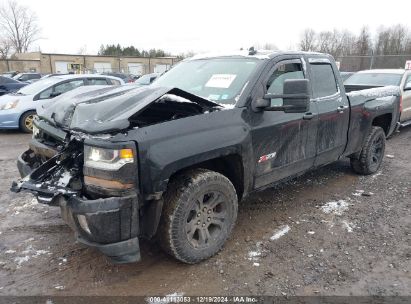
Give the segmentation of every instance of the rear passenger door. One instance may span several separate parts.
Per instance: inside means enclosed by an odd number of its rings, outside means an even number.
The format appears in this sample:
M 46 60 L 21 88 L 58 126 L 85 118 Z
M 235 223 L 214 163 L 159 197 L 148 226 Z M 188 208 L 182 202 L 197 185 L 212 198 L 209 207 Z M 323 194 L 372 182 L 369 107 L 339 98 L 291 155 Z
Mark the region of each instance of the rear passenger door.
M 337 160 L 344 151 L 347 141 L 347 135 L 349 124 L 350 111 L 349 104 L 347 97 L 342 93 L 340 89 L 343 85 L 340 78 L 335 75 L 338 71 L 334 63 L 325 58 L 309 58 L 310 73 L 313 92 L 313 100 L 316 104 L 319 117 L 318 123 L 317 144 L 317 153 L 315 165 L 322 165 Z

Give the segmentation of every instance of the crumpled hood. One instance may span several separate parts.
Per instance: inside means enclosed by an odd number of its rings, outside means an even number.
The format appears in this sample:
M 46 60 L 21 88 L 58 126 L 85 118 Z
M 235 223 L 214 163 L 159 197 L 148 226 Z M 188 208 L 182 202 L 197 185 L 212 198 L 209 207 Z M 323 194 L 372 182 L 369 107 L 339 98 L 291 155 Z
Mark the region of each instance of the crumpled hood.
M 55 98 L 53 102 L 37 109 L 38 116 L 53 125 L 66 129 L 84 132 L 91 134 L 106 133 L 125 129 L 130 126 L 129 117 L 141 111 L 165 94 L 175 94 L 203 106 L 210 107 L 215 107 L 219 105 L 208 100 L 176 88 L 157 87 L 147 86 L 137 88 L 128 86 L 83 86 Z

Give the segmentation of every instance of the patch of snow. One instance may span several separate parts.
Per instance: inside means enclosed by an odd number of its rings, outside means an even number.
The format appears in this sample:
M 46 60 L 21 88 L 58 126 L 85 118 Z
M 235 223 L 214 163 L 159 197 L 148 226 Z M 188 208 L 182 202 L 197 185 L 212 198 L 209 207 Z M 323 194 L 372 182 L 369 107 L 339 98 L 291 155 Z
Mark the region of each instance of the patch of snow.
M 343 222 L 342 220 L 342 222 L 345 227 L 348 233 L 349 231 L 350 233 L 353 232 L 354 225 L 352 224 L 354 223 L 350 223 L 344 220 Z
M 187 99 L 183 97 L 172 94 L 164 94 L 158 101 L 166 100 L 175 101 L 173 102 L 188 103 L 194 103 L 188 99 Z
M 11 250 L 11 249 L 4 252 L 7 254 L 12 254 L 16 252 L 16 250 Z
M 259 260 L 259 257 L 260 259 L 262 253 L 261 252 L 260 250 L 255 250 L 257 251 L 252 251 L 248 252 L 248 259 L 251 260 Z
M 56 285 L 58 286 L 54 286 L 55 289 L 59 290 L 63 290 L 66 288 L 62 285 Z
M 269 59 L 269 56 L 264 54 L 249 55 L 249 51 L 247 50 L 242 50 L 242 51 L 222 52 L 212 52 L 200 54 L 198 54 L 190 58 L 184 59 L 187 61 L 194 60 L 211 58 L 218 57 L 222 57 L 237 56 L 253 58 L 264 59 Z
M 225 110 L 226 110 L 235 108 L 235 104 L 227 104 L 217 103 L 224 108 L 222 109 Z
M 307 233 L 311 235 L 315 234 L 315 232 L 313 231 L 308 231 Z
M 400 90 L 398 86 L 388 86 L 384 87 L 367 89 L 346 93 L 350 98 L 357 97 L 362 97 L 375 99 L 378 98 L 393 96 L 397 96 L 400 94 Z
M 394 158 L 394 155 L 388 154 L 385 156 L 388 158 Z
M 20 257 L 16 257 L 14 260 L 14 262 L 18 263 L 17 264 L 17 268 L 19 268 L 22 266 L 20 265 L 30 260 L 30 256 L 26 255 L 28 256 Z
M 260 265 L 260 264 L 255 262 L 254 261 L 253 266 L 259 267 Z
M 327 203 L 321 207 L 321 209 L 324 213 L 329 214 L 342 215 L 343 212 L 347 210 L 348 210 L 348 204 L 346 201 L 342 200 L 337 200 L 339 201 L 332 201 Z
M 280 238 L 286 234 L 290 231 L 290 227 L 288 225 L 284 225 L 277 229 L 274 233 L 270 238 L 271 242 L 272 241 L 276 240 Z

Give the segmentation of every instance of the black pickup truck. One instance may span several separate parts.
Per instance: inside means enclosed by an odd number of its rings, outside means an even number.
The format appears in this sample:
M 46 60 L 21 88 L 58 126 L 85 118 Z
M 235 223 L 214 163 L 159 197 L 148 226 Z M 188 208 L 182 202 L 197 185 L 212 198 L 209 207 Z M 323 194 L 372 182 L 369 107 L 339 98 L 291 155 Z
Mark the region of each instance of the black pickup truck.
M 380 89 L 357 92 L 351 97 L 345 93 L 342 80 L 332 57 L 320 53 L 280 52 L 265 54 L 251 51 L 237 54 L 195 57 L 180 63 L 148 87 L 135 88 L 131 86 L 98 88 L 88 87 L 79 88 L 57 98 L 53 104 L 44 109 L 38 109 L 39 117 L 35 120 L 32 140 L 28 150 L 18 158 L 18 166 L 22 179 L 12 184 L 12 191 L 29 191 L 36 195 L 38 202 L 60 207 L 63 219 L 74 229 L 78 241 L 97 248 L 116 263 L 140 261 L 139 239 L 156 239 L 168 254 L 186 263 L 195 263 L 210 257 L 220 250 L 233 229 L 237 216 L 238 202 L 254 191 L 302 174 L 314 168 L 348 157 L 355 172 L 370 175 L 379 169 L 384 156 L 385 140 L 393 131 L 398 120 L 398 92 Z

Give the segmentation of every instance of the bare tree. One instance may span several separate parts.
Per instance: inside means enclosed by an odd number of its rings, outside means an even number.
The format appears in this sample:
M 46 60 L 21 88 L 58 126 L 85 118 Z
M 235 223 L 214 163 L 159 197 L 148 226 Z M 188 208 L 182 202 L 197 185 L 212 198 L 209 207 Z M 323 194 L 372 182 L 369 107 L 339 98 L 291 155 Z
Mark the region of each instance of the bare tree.
M 34 42 L 39 39 L 40 28 L 37 23 L 37 18 L 34 12 L 33 12 L 27 7 L 20 5 L 14 0 L 9 0 L 0 7 L 0 31 L 4 33 L 5 38 L 10 41 L 14 51 L 18 53 L 27 52 Z
M 0 59 L 7 59 L 9 55 L 11 48 L 11 43 L 8 39 L 2 38 L 0 38 Z
M 302 51 L 315 51 L 317 46 L 316 45 L 316 35 L 315 31 L 309 28 L 308 28 L 303 31 L 299 46 Z

